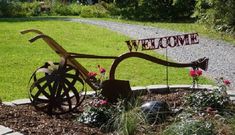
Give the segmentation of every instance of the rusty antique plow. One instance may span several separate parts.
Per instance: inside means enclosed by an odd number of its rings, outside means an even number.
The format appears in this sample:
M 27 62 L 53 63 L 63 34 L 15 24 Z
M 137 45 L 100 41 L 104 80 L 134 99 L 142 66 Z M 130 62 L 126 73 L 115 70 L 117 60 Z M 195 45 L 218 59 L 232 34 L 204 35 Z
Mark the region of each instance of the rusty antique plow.
M 30 84 L 29 95 L 31 101 L 35 108 L 51 115 L 54 114 L 63 114 L 72 111 L 82 104 L 86 94 L 85 88 L 85 84 L 88 84 L 94 91 L 101 90 L 101 94 L 110 101 L 113 102 L 117 100 L 117 98 L 130 98 L 132 92 L 130 86 L 129 81 L 123 80 L 116 80 L 115 77 L 116 69 L 121 62 L 129 58 L 136 57 L 140 58 L 159 64 L 167 66 L 183 68 L 184 67 L 191 67 L 195 69 L 200 68 L 207 71 L 208 62 L 208 58 L 202 58 L 197 60 L 190 63 L 178 63 L 170 62 L 163 60 L 157 58 L 143 53 L 137 52 L 128 52 L 123 54 L 119 56 L 101 56 L 85 54 L 74 53 L 68 52 L 53 39 L 47 35 L 38 30 L 32 29 L 22 31 L 21 34 L 25 34 L 31 32 L 38 34 L 33 38 L 29 40 L 31 43 L 39 39 L 43 40 L 61 57 L 61 61 L 57 63 L 49 62 L 46 63 L 35 71 L 32 75 L 30 80 Z M 109 75 L 109 79 L 105 81 L 100 85 L 95 78 L 92 78 L 88 76 L 89 71 L 78 62 L 75 58 L 100 59 L 114 59 Z

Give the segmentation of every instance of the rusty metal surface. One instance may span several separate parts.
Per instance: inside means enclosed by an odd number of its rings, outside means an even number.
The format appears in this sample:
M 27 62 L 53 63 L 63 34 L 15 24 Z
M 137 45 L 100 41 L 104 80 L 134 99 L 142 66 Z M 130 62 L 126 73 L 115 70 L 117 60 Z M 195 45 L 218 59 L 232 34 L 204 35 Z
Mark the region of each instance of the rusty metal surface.
M 208 64 L 208 58 L 202 58 L 190 63 L 178 63 L 170 62 L 154 57 L 143 53 L 137 52 L 128 52 L 130 53 L 126 53 L 120 56 L 116 59 L 115 60 L 112 65 L 110 70 L 110 74 L 109 79 L 111 80 L 115 80 L 115 75 L 117 66 L 123 61 L 127 59 L 132 57 L 136 57 L 144 59 L 152 62 L 155 63 L 166 66 L 182 68 L 185 67 L 200 68 L 204 70 L 207 70 Z
M 130 51 L 131 52 L 134 48 L 136 52 L 137 51 L 141 49 L 142 50 L 152 50 L 164 48 L 168 48 L 168 47 L 172 48 L 182 46 L 186 46 L 190 45 L 199 44 L 199 40 L 198 35 L 199 37 L 198 33 L 191 33 L 189 34 L 178 35 L 170 36 L 155 38 L 150 38 L 144 39 L 132 40 L 126 41 L 128 47 Z
M 101 56 L 68 52 L 52 38 L 40 31 L 35 29 L 31 29 L 20 32 L 24 34 L 31 32 L 39 34 L 33 38 L 29 40 L 31 43 L 39 39 L 43 39 L 62 59 L 60 63 L 56 63 L 48 62 L 44 65 L 36 70 L 31 77 L 31 86 L 29 92 L 30 99 L 35 108 L 45 112 L 51 115 L 54 114 L 61 114 L 69 112 L 75 109 L 81 104 L 85 97 L 81 95 L 81 92 L 85 92 L 84 87 L 85 83 L 89 85 L 94 91 L 102 89 L 101 94 L 111 102 L 117 101 L 118 98 L 124 98 L 129 99 L 132 95 L 132 93 L 129 81 L 123 80 L 116 80 L 115 77 L 116 69 L 119 64 L 126 59 L 133 57 L 137 57 L 159 64 L 166 66 L 183 68 L 184 67 L 191 67 L 195 69 L 200 68 L 207 71 L 208 63 L 209 58 L 202 58 L 196 61 L 189 63 L 178 63 L 170 62 L 163 60 L 157 58 L 143 53 L 137 52 L 130 52 L 123 54 L 118 57 L 114 56 Z M 104 81 L 101 85 L 96 85 L 96 79 L 90 79 L 89 74 L 88 76 L 89 71 L 78 62 L 75 58 L 102 59 L 115 59 L 111 67 L 109 76 L 109 80 Z M 128 46 L 130 51 L 134 48 L 138 50 L 139 43 L 137 44 L 136 40 L 132 40 L 134 41 L 130 41 Z M 188 44 L 188 37 L 184 35 L 184 39 L 177 37 L 178 41 L 177 42 Z M 191 42 L 192 44 L 197 43 L 197 34 L 193 33 L 192 35 Z M 143 39 L 138 41 L 147 47 L 146 44 L 149 39 Z M 153 48 L 144 48 L 145 50 L 152 49 L 159 49 L 153 46 Z M 170 38 L 176 38 L 173 36 L 169 37 L 162 37 L 170 40 Z M 152 41 L 150 45 L 154 45 Z M 77 89 L 79 85 L 79 89 Z
M 109 102 L 116 102 L 118 98 L 121 99 L 130 99 L 132 95 L 132 91 L 130 86 L 129 81 L 123 80 L 107 80 L 102 83 L 102 89 L 101 94 L 108 99 Z
M 56 63 L 48 62 L 44 65 L 36 70 L 31 77 L 32 82 L 30 87 L 29 94 L 30 99 L 35 108 L 41 111 L 48 113 L 49 115 L 56 114 L 62 114 L 73 111 L 76 108 L 80 105 L 85 98 L 85 94 L 81 95 L 82 92 L 84 92 L 84 81 L 79 77 L 80 73 L 75 69 L 71 66 L 66 64 L 64 60 L 63 59 L 60 63 Z

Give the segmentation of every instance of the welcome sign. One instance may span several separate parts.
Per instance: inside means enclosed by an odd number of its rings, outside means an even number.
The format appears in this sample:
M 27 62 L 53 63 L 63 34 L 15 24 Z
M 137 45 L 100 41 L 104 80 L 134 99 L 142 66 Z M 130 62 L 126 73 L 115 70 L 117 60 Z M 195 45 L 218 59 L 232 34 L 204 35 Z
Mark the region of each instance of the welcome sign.
M 138 51 L 140 47 L 143 50 L 152 50 L 164 48 L 168 48 L 168 47 L 172 48 L 181 46 L 185 46 L 189 45 L 198 44 L 199 42 L 198 35 L 199 37 L 198 33 L 189 33 L 191 34 L 186 34 L 170 36 L 163 37 L 157 38 L 152 38 L 144 39 L 132 40 L 126 41 L 127 44 L 130 51 L 132 51 L 133 47 L 136 51 Z

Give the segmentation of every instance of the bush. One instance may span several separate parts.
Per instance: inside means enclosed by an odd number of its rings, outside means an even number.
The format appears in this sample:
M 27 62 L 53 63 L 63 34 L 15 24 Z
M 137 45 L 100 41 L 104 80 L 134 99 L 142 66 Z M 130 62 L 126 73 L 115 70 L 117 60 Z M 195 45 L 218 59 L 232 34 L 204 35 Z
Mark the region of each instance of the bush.
M 0 3 L 0 17 L 19 17 L 32 16 L 36 16 L 40 14 L 39 10 L 40 8 L 40 6 L 38 2 L 34 2 L 32 3 L 24 2 L 26 3 L 13 1 L 10 2 L 6 0 L 1 0 Z
M 96 17 L 98 18 L 107 17 L 109 16 L 109 12 L 101 5 L 99 4 L 95 4 L 97 5 L 87 6 L 83 6 L 81 11 L 81 15 L 79 16 L 86 18 L 91 18 Z
M 195 4 L 195 0 L 174 0 L 173 5 L 173 12 L 174 10 L 173 15 L 174 15 L 173 18 L 179 20 L 181 20 L 190 19 L 190 18 L 194 11 Z
M 87 107 L 82 114 L 78 117 L 78 121 L 83 123 L 88 124 L 92 126 L 99 127 L 99 128 L 103 125 L 107 124 L 107 123 L 115 114 L 119 112 L 118 108 L 114 107 L 113 105 L 109 103 L 105 100 L 96 99 L 89 103 L 88 105 L 87 103 Z
M 116 16 L 120 15 L 120 8 L 119 8 L 113 3 L 108 3 L 101 1 L 103 2 L 99 3 L 101 5 L 109 12 L 110 16 Z
M 212 91 L 206 91 L 208 90 L 202 91 L 201 91 L 194 93 L 187 97 L 186 98 L 186 103 L 195 110 L 202 110 L 206 108 L 207 107 L 211 107 L 216 109 L 221 110 L 226 107 L 229 103 L 229 98 L 226 93 L 226 92 L 220 90 L 220 89 L 216 89 Z
M 64 16 L 69 15 L 79 15 L 81 14 L 82 6 L 78 4 L 73 3 L 75 4 L 65 5 L 60 3 L 56 3 L 52 5 L 51 9 L 51 13 L 55 15 L 66 15 Z
M 228 33 L 233 33 L 234 35 L 235 29 L 235 11 L 234 13 L 235 5 L 235 1 L 233 0 L 213 0 L 215 1 L 209 0 L 197 0 L 196 2 L 195 11 L 193 17 L 194 17 L 198 18 L 199 22 L 204 23 L 219 31 L 224 31 Z
M 213 132 L 214 128 L 213 124 L 210 122 L 205 121 L 201 120 L 192 120 L 188 119 L 190 120 L 183 120 L 179 122 L 177 122 L 169 126 L 163 131 L 163 135 L 214 135 L 215 133 Z

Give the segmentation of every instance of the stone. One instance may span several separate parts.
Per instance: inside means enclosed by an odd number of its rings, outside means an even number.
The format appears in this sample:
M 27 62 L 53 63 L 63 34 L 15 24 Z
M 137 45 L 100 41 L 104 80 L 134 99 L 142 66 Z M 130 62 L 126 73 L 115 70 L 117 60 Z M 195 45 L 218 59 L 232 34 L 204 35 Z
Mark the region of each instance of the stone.
M 16 105 L 30 104 L 31 103 L 30 99 L 18 99 L 20 100 L 15 100 L 11 102 Z
M 192 86 L 190 85 L 172 85 L 171 84 L 170 89 L 188 89 Z
M 87 96 L 94 96 L 96 93 L 96 91 L 92 90 L 93 91 L 88 91 L 87 90 L 86 95 Z M 84 95 L 85 93 L 86 92 L 82 92 L 83 93 L 80 95 Z
M 235 97 L 230 97 L 230 100 L 235 101 Z
M 164 121 L 167 115 L 171 112 L 167 103 L 163 101 L 150 101 L 145 103 L 141 106 L 141 110 L 142 110 L 144 115 L 145 115 L 148 122 L 152 124 L 154 123 L 158 123 Z
M 21 133 L 17 132 L 14 132 L 6 134 L 7 135 L 24 135 Z
M 7 127 L 0 125 L 0 135 L 1 135 L 13 132 L 13 130 Z
M 233 96 L 235 97 L 235 91 L 233 90 L 228 90 L 226 91 L 228 95 Z
M 146 87 L 148 92 L 151 93 L 168 93 L 169 91 L 169 87 L 168 87 L 165 85 L 150 85 Z
M 10 106 L 14 106 L 16 105 L 11 102 L 2 102 L 3 105 Z
M 134 95 L 143 95 L 147 93 L 147 88 L 142 86 L 138 86 L 134 87 L 131 87 L 131 89 Z

